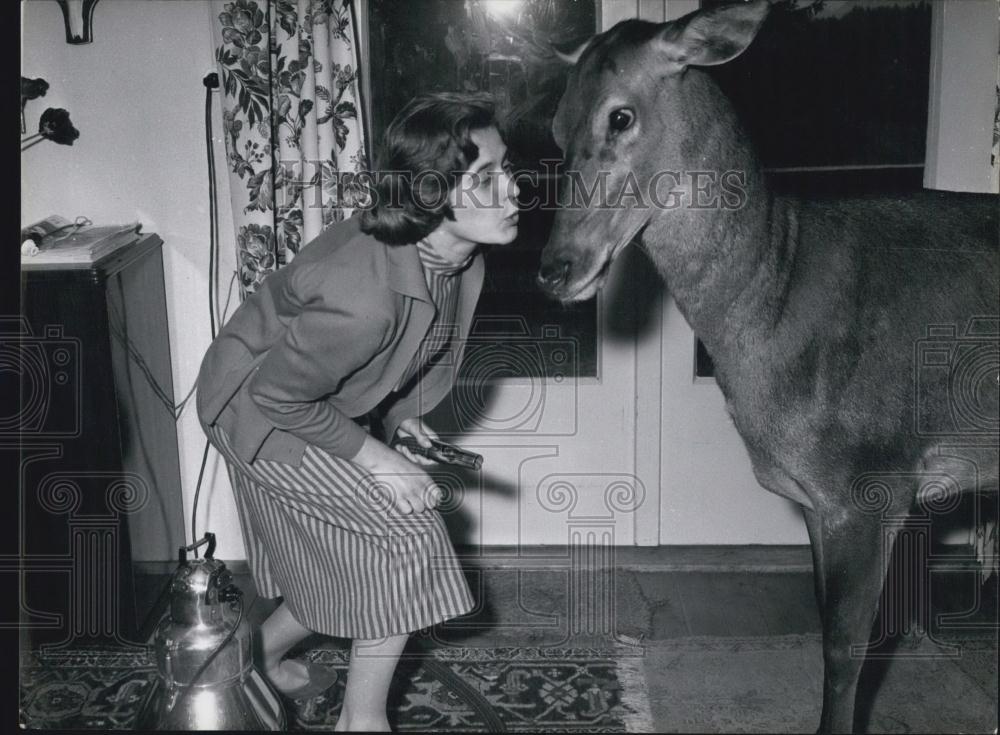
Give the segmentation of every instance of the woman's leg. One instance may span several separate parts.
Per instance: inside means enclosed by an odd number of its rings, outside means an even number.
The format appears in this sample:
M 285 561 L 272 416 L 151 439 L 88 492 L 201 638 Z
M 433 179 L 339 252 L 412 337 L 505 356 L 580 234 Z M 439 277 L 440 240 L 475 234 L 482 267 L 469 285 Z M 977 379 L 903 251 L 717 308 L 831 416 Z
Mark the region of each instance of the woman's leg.
M 265 672 L 273 684 L 281 690 L 288 691 L 309 682 L 304 665 L 291 660 L 281 661 L 284 654 L 296 644 L 313 632 L 309 629 L 303 626 L 292 616 L 287 604 L 283 601 L 261 625 L 261 647 Z
M 353 643 L 347 678 L 345 695 L 340 717 L 335 726 L 334 731 L 389 731 L 386 709 L 389 686 L 396 666 L 408 638 L 406 634 L 373 640 L 356 639 Z

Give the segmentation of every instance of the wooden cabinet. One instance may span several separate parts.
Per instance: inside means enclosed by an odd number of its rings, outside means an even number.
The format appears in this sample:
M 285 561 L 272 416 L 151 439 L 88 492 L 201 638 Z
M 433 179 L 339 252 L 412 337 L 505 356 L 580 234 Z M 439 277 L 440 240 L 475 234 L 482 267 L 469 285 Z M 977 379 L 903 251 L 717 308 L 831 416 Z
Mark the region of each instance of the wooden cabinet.
M 15 357 L 20 375 L 20 527 L 21 627 L 27 630 L 32 646 L 145 643 L 159 584 L 172 570 L 177 550 L 185 541 L 164 281 L 160 237 L 150 234 L 89 264 L 32 266 L 21 261 L 22 316 L 5 324 L 5 343 L 17 332 Z

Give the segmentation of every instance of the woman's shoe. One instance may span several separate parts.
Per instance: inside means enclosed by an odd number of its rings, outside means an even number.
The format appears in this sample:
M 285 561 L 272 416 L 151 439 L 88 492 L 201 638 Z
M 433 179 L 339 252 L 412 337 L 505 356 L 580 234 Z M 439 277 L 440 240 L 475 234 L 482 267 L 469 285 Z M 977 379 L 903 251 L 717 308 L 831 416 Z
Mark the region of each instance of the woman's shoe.
M 307 700 L 322 694 L 335 684 L 339 677 L 337 671 L 315 663 L 299 660 L 305 668 L 308 678 L 307 682 L 297 687 L 287 690 L 283 689 L 272 682 L 270 683 L 278 693 L 291 700 Z

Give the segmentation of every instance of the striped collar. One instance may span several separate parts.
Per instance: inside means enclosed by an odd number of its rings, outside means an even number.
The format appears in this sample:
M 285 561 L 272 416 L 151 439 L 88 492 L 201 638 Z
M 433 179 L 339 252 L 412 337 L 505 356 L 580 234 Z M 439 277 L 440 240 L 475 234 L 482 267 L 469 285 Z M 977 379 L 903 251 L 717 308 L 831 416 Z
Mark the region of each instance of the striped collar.
M 474 258 L 475 252 L 469 255 L 465 260 L 460 263 L 454 263 L 446 259 L 431 246 L 427 241 L 423 239 L 417 242 L 417 248 L 419 257 L 424 267 L 428 270 L 438 274 L 447 275 L 454 275 L 466 269 L 471 263 Z

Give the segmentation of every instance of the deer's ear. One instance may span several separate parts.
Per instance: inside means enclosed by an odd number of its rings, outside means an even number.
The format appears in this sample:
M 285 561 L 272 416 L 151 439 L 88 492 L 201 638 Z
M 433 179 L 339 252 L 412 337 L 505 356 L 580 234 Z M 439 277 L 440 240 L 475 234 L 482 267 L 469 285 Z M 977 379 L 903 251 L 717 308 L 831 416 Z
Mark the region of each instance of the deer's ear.
M 675 21 L 664 24 L 659 39 L 663 50 L 671 61 L 681 65 L 707 66 L 725 63 L 742 53 L 749 45 L 760 29 L 769 11 L 770 6 L 767 0 L 753 0 L 742 3 L 720 6 L 704 11 L 696 11 Z
M 576 64 L 588 45 L 591 39 L 587 39 L 572 50 L 567 52 L 560 51 L 553 46 L 552 50 L 556 57 L 565 64 L 572 66 Z

